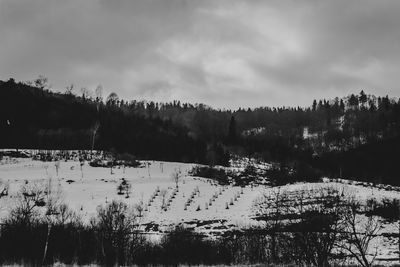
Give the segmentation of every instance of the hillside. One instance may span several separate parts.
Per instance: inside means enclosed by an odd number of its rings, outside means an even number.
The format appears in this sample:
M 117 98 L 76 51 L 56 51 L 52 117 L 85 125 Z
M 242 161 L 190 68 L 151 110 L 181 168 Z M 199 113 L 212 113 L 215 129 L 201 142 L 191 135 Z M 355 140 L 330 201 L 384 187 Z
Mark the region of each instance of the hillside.
M 45 233 L 40 228 L 35 230 L 37 237 L 30 241 L 31 235 L 23 235 L 23 226 L 17 224 L 19 216 L 13 221 L 17 208 L 22 203 L 32 204 L 32 218 L 46 218 L 53 221 L 52 238 L 49 244 L 52 248 L 49 252 L 49 262 L 60 257 L 60 260 L 70 259 L 70 252 L 85 250 L 84 246 L 75 244 L 90 244 L 87 250 L 92 252 L 87 258 L 82 256 L 80 260 L 84 262 L 102 259 L 102 254 L 93 254 L 94 249 L 101 244 L 96 231 L 94 241 L 76 237 L 84 234 L 96 220 L 100 210 L 112 203 L 125 203 L 136 216 L 134 228 L 138 235 L 144 237 L 152 242 L 153 246 L 162 245 L 169 236 L 174 235 L 176 227 L 186 227 L 186 243 L 202 255 L 192 261 L 206 261 L 210 254 L 204 250 L 204 244 L 192 243 L 197 234 L 208 240 L 222 240 L 216 249 L 220 252 L 225 241 L 230 252 L 249 253 L 252 262 L 259 263 L 270 248 L 270 242 L 260 243 L 259 239 L 251 239 L 256 232 L 260 239 L 268 240 L 273 221 L 279 225 L 279 242 L 298 241 L 291 236 L 299 233 L 293 228 L 301 221 L 314 220 L 322 217 L 325 225 L 332 211 L 323 205 L 331 197 L 347 198 L 353 197 L 362 204 L 363 210 L 356 216 L 361 230 L 368 219 L 366 211 L 374 212 L 374 220 L 378 219 L 380 227 L 368 248 L 367 255 L 370 260 L 376 248 L 377 263 L 388 265 L 397 259 L 398 240 L 396 236 L 398 231 L 395 215 L 379 210 L 380 205 L 389 205 L 385 208 L 395 208 L 400 195 L 400 188 L 383 185 L 375 185 L 345 180 L 326 180 L 316 183 L 298 183 L 276 187 L 261 184 L 237 185 L 230 183 L 223 185 L 214 180 L 191 175 L 190 170 L 197 165 L 184 163 L 155 161 L 141 161 L 138 167 L 118 166 L 111 168 L 90 166 L 87 161 L 79 161 L 81 151 L 48 151 L 54 156 L 53 161 L 41 161 L 35 159 L 39 152 L 34 150 L 20 150 L 27 158 L 5 156 L 0 163 L 0 222 L 10 226 L 1 228 L 0 243 L 0 262 L 15 254 L 17 258 L 32 254 L 33 259 L 40 257 L 41 247 L 36 244 L 44 241 Z M 231 163 L 233 167 L 225 167 L 226 171 L 243 171 L 249 162 L 244 160 Z M 139 261 L 138 255 L 147 255 L 144 240 L 136 246 L 142 246 L 141 250 L 135 252 L 134 261 Z M 35 194 L 41 194 L 43 204 L 31 203 L 29 198 L 23 198 Z M 50 205 L 58 205 L 65 208 L 59 212 L 49 213 Z M 292 246 L 279 246 L 279 251 L 295 252 Z M 103 158 L 96 150 L 93 154 L 85 150 L 87 156 Z M 257 170 L 268 169 L 270 165 L 259 165 L 252 163 Z M 223 254 L 218 259 L 228 261 L 236 257 Z M 290 258 L 279 259 L 283 262 L 293 261 L 297 258 L 297 254 L 293 254 Z M 145 263 L 157 263 L 158 258 L 145 258 Z M 235 240 L 243 242 L 243 247 L 229 245 Z M 182 174 L 176 183 L 172 177 L 178 171 Z M 129 190 L 119 189 L 122 184 L 130 185 Z M 311 236 L 309 240 L 319 240 L 323 245 L 326 239 L 318 239 Z M 338 251 L 332 250 L 332 255 L 341 256 Z M 63 152 L 69 159 L 59 159 Z M 319 224 L 312 224 L 312 231 L 319 227 Z M 64 228 L 69 233 L 65 236 L 61 235 Z M 88 228 L 79 229 L 80 222 Z M 320 213 L 306 213 L 318 209 Z M 260 246 L 248 248 L 245 244 Z M 185 241 L 179 240 L 174 247 Z M 252 255 L 253 251 L 258 251 L 257 256 Z M 297 247 L 302 248 L 302 242 Z M 279 217 L 276 215 L 279 208 Z M 306 232 L 310 235 L 316 233 Z
M 349 178 L 398 184 L 395 153 L 400 134 L 400 104 L 398 98 L 380 97 L 365 94 L 362 90 L 360 94 L 329 100 L 315 100 L 310 107 L 263 107 L 252 109 L 224 110 L 214 109 L 202 104 L 192 104 L 175 101 L 171 103 L 160 103 L 120 99 L 114 92 L 104 99 L 100 94 L 95 96 L 86 92 L 79 96 L 68 90 L 64 93 L 54 93 L 41 83 L 18 83 L 11 79 L 6 82 L 0 82 L 0 129 L 2 133 L 0 148 L 87 149 L 105 150 L 120 154 L 127 153 L 141 159 L 146 159 L 189 162 L 227 166 L 232 156 L 243 156 L 256 158 L 290 168 L 302 165 L 313 175 Z
M 80 97 L 70 94 L 55 93 L 23 84 L 10 82 L 0 82 L 0 130 L 2 134 L 0 141 L 0 147 L 7 148 L 75 149 L 92 149 L 114 151 L 120 153 L 129 153 L 143 159 L 149 158 L 154 159 L 199 162 L 205 162 L 206 147 L 205 143 L 189 137 L 186 129 L 170 122 L 161 120 L 157 118 L 146 118 L 121 107 L 113 102 L 104 103 L 98 99 L 97 100 Z

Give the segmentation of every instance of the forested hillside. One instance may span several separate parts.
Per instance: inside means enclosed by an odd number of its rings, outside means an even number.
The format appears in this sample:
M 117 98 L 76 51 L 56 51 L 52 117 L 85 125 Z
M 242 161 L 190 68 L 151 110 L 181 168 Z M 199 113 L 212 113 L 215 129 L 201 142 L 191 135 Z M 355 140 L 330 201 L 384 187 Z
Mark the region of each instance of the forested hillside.
M 132 154 L 139 158 L 203 163 L 207 164 L 229 165 L 229 156 L 235 155 L 253 157 L 291 167 L 299 166 L 319 175 L 368 180 L 399 184 L 397 176 L 400 124 L 400 103 L 397 98 L 377 97 L 365 94 L 363 90 L 359 94 L 328 100 L 315 100 L 310 107 L 283 107 L 228 110 L 213 109 L 203 104 L 190 104 L 177 101 L 170 103 L 162 103 L 121 100 L 114 92 L 103 99 L 101 92 L 91 93 L 87 90 L 83 90 L 81 95 L 74 94 L 70 88 L 64 93 L 56 93 L 46 88 L 45 81 L 39 79 L 32 83 L 18 83 L 11 79 L 6 82 L 0 82 L 0 129 L 1 133 L 0 146 L 10 148 L 92 149 L 99 149 Z
M 91 149 L 115 151 L 121 153 L 127 152 L 142 158 L 155 158 L 165 160 L 204 162 L 207 148 L 204 142 L 189 137 L 185 128 L 159 118 L 145 118 L 110 99 L 106 104 L 99 99 L 91 99 L 83 97 L 78 97 L 72 94 L 61 94 L 19 83 L 9 81 L 0 83 L 0 129 L 2 137 L 0 141 L 1 147 L 10 148 L 72 149 Z

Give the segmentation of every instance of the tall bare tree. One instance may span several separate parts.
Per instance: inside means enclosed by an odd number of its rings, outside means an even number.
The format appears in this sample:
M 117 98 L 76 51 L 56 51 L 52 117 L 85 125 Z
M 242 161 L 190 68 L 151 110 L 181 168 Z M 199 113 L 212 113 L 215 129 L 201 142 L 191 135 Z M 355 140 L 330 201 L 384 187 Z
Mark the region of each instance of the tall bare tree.
M 136 241 L 131 239 L 134 238 L 133 232 L 136 226 L 137 216 L 126 204 L 122 202 L 113 201 L 105 207 L 99 207 L 96 224 L 99 230 L 100 237 L 102 242 L 102 253 L 108 263 L 126 264 L 128 251 L 130 243 L 134 243 Z
M 377 237 L 382 225 L 378 218 L 375 216 L 364 216 L 362 213 L 362 204 L 353 197 L 348 200 L 348 204 L 346 210 L 343 214 L 343 221 L 346 231 L 343 235 L 343 242 L 338 247 L 349 253 L 361 266 L 368 267 L 372 265 L 377 255 L 378 246 L 373 246 L 373 240 Z
M 293 206 L 300 211 L 299 218 L 295 221 L 297 228 L 294 234 L 294 239 L 297 247 L 298 259 L 309 265 L 319 266 L 323 267 L 330 266 L 330 261 L 332 257 L 332 253 L 339 239 L 340 234 L 343 230 L 343 225 L 341 222 L 341 216 L 343 211 L 342 206 L 342 200 L 338 191 L 329 189 L 322 188 L 318 190 L 309 191 L 307 190 L 302 193 Z
M 98 121 L 96 121 L 92 128 L 92 136 L 91 151 L 91 155 L 94 149 L 96 137 L 96 135 L 100 126 L 100 122 Z
M 262 218 L 266 224 L 266 230 L 270 239 L 270 245 L 269 250 L 270 254 L 270 258 L 273 263 L 277 263 L 279 261 L 278 244 L 279 235 L 282 228 L 283 222 L 284 217 L 286 212 L 287 206 L 288 197 L 287 192 L 283 191 L 280 187 L 278 187 L 270 191 L 265 192 L 260 200 L 259 198 L 258 204 Z

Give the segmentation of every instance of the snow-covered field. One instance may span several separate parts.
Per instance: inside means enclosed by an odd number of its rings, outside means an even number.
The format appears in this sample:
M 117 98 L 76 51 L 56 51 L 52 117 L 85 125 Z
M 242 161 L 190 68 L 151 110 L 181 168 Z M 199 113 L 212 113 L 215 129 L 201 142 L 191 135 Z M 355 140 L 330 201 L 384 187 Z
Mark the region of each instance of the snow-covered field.
M 48 162 L 36 161 L 29 158 L 14 158 L 4 157 L 0 162 L 0 182 L 9 184 L 9 195 L 0 198 L 0 220 L 6 216 L 15 203 L 16 195 L 21 187 L 26 181 L 30 183 L 39 182 L 47 183 L 51 181 L 52 186 L 60 189 L 62 193 L 62 200 L 86 221 L 95 216 L 97 207 L 115 200 L 121 200 L 131 205 L 141 204 L 143 211 L 140 223 L 159 226 L 158 230 L 152 229 L 152 233 L 159 233 L 178 223 L 183 223 L 188 227 L 192 227 L 199 231 L 210 234 L 216 233 L 229 229 L 245 227 L 260 223 L 254 219 L 258 211 L 254 204 L 261 196 L 270 194 L 277 189 L 261 185 L 247 186 L 242 188 L 237 186 L 222 186 L 209 179 L 189 176 L 188 172 L 195 164 L 152 161 L 142 161 L 142 167 L 137 168 L 127 167 L 117 167 L 113 169 L 100 167 L 91 167 L 86 161 L 81 169 L 80 161 L 61 161 L 57 175 L 56 162 Z M 353 193 L 358 199 L 365 200 L 372 197 L 377 199 L 386 198 L 400 199 L 400 192 L 351 183 L 344 181 L 333 182 L 325 179 L 325 182 L 308 184 L 300 183 L 281 187 L 280 190 L 294 193 L 306 190 L 330 187 Z M 381 236 L 377 239 L 378 259 L 391 259 L 398 258 L 398 238 Z M 129 198 L 117 194 L 117 187 L 121 182 L 123 178 L 132 185 L 132 192 Z M 174 198 L 170 198 L 176 188 L 175 182 L 171 176 L 177 170 L 181 171 L 183 175 L 179 182 L 179 187 Z M 383 222 L 382 233 L 398 233 L 397 225 Z M 171 199 L 170 204 L 166 209 L 162 207 L 162 191 L 166 192 L 164 201 Z M 192 202 L 185 208 L 185 204 L 192 195 Z M 159 192 L 153 201 L 149 201 L 157 190 Z
M 243 188 L 231 186 L 220 186 L 208 179 L 187 176 L 187 172 L 195 165 L 191 164 L 154 161 L 142 161 L 143 168 L 115 167 L 112 172 L 110 168 L 92 167 L 85 163 L 81 169 L 79 161 L 61 161 L 57 176 L 55 162 L 44 162 L 21 158 L 3 159 L 0 165 L 0 180 L 4 183 L 9 183 L 9 196 L 0 199 L 1 210 L 0 216 L 4 217 L 13 206 L 15 196 L 20 188 L 26 181 L 33 182 L 40 181 L 47 184 L 50 179 L 53 187 L 61 188 L 63 201 L 71 208 L 75 210 L 83 219 L 88 220 L 96 214 L 96 208 L 113 200 L 121 200 L 129 204 L 134 205 L 142 203 L 144 211 L 141 223 L 148 223 L 153 222 L 162 226 L 167 226 L 182 222 L 190 223 L 196 221 L 211 221 L 218 220 L 224 224 L 243 226 L 250 223 L 252 201 L 258 196 L 263 188 L 259 187 L 249 187 Z M 179 183 L 179 189 L 167 210 L 162 209 L 162 197 L 160 192 L 149 207 L 148 204 L 151 197 L 156 190 L 162 191 L 166 190 L 165 200 L 167 201 L 176 187 L 171 175 L 175 170 L 179 170 L 184 174 Z M 129 198 L 117 194 L 117 187 L 123 178 L 132 185 L 132 192 Z M 194 191 L 196 192 L 192 202 L 185 210 L 184 205 Z M 218 195 L 214 201 L 210 201 L 214 195 Z M 237 195 L 241 196 L 234 201 Z M 220 223 L 219 228 L 224 228 Z M 232 199 L 234 204 L 230 205 Z

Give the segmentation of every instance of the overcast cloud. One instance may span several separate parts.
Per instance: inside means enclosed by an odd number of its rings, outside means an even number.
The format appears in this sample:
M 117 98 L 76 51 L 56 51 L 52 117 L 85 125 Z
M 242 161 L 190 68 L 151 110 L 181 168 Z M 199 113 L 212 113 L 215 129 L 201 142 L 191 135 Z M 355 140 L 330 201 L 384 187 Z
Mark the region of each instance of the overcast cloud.
M 143 99 L 159 101 L 179 100 L 193 102 L 201 102 L 220 108 L 291 105 L 309 106 L 314 98 L 329 98 L 358 92 L 363 89 L 370 94 L 399 96 L 400 56 L 400 1 L 350 1 L 346 0 L 318 1 L 279 0 L 273 1 L 223 1 L 145 0 L 141 1 L 59 0 L 0 0 L 0 79 L 32 80 L 40 74 L 46 75 L 55 89 L 62 90 L 69 84 L 94 89 L 98 84 L 102 84 L 106 94 L 114 91 L 121 97 L 128 99 Z

